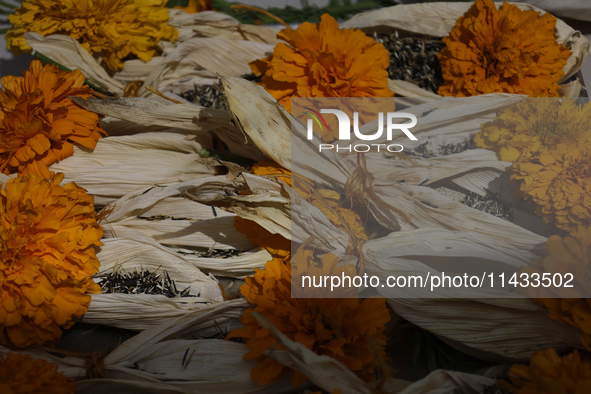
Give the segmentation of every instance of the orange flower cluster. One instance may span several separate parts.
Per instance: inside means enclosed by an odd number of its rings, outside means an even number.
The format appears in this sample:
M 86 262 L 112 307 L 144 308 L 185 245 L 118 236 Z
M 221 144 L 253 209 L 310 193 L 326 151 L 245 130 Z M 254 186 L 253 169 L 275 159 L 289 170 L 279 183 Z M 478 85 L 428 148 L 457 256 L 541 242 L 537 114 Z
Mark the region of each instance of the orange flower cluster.
M 556 42 L 555 33 L 556 19 L 549 13 L 540 16 L 538 11 L 521 11 L 517 6 L 504 2 L 499 10 L 492 0 L 477 0 L 467 13 L 459 19 L 448 37 L 444 38 L 445 47 L 439 55 L 444 81 L 439 90 L 439 95 L 461 97 L 502 92 L 534 96 L 553 97 L 558 96 L 558 82 L 564 74 L 563 69 L 570 55 L 570 50 Z
M 100 124 L 97 115 L 76 105 L 68 96 L 88 98 L 93 90 L 84 84 L 84 76 L 78 69 L 72 72 L 62 71 L 51 65 L 42 66 L 41 62 L 36 60 L 31 63 L 29 70 L 24 72 L 24 77 L 6 76 L 2 78 L 1 83 L 3 87 L 0 91 L 0 171 L 6 174 L 17 172 L 24 175 L 34 174 L 49 178 L 48 166 L 73 154 L 73 142 L 86 148 L 93 149 L 98 141 L 105 133 Z
M 321 22 L 316 24 L 303 23 L 295 30 L 287 28 L 280 31 L 277 37 L 287 42 L 277 44 L 272 56 L 251 63 L 251 68 L 256 75 L 262 75 L 262 86 L 289 111 L 291 111 L 291 97 L 392 97 L 393 93 L 387 88 L 389 60 L 389 53 L 384 46 L 357 29 L 340 29 L 336 20 L 326 13 L 321 18 Z
M 132 55 L 146 62 L 160 51 L 158 44 L 160 40 L 173 41 L 178 38 L 178 31 L 173 27 L 168 25 L 169 15 L 168 10 L 165 6 L 167 0 L 24 0 L 21 7 L 16 9 L 15 15 L 10 15 L 9 20 L 13 25 L 6 34 L 7 48 L 18 54 L 22 51 L 32 51 L 23 35 L 27 32 L 35 32 L 44 36 L 55 34 L 67 35 L 78 41 L 83 48 L 93 55 L 100 56 L 108 68 L 115 70 L 121 69 L 126 58 Z
M 189 0 L 186 7 L 179 6 L 175 6 L 174 9 L 180 9 L 186 12 L 191 14 L 209 10 L 213 10 L 212 4 L 212 0 Z
M 60 187 L 64 175 L 51 173 L 48 181 L 36 175 L 21 176 L 9 181 L 0 192 L 0 224 L 2 228 L 0 235 L 0 342 L 4 344 L 11 343 L 16 346 L 23 347 L 58 339 L 61 335 L 60 327 L 69 328 L 73 323 L 73 318 L 81 317 L 85 313 L 90 302 L 90 297 L 87 292 L 101 292 L 91 277 L 98 271 L 99 264 L 94 247 L 102 245 L 100 239 L 104 232 L 95 219 L 94 198 L 72 182 Z
M 58 366 L 41 359 L 35 359 L 34 361 L 30 355 L 20 354 L 10 352 L 5 356 L 0 353 L 0 392 L 7 394 L 36 394 L 40 393 L 49 394 L 73 394 L 76 392 L 73 379 L 65 376 L 63 372 L 58 371 Z
M 251 170 L 253 174 L 277 179 L 283 181 L 289 186 L 294 186 L 296 192 L 309 203 L 321 210 L 324 215 L 338 228 L 345 231 L 351 230 L 355 237 L 364 240 L 368 239 L 362 220 L 357 213 L 347 208 L 342 207 L 340 203 L 340 195 L 333 190 L 325 189 L 313 189 L 313 186 L 301 180 L 293 183 L 290 171 L 271 161 L 267 160 L 256 163 Z M 289 256 L 291 246 L 290 241 L 277 234 L 272 234 L 254 222 L 236 217 L 233 224 L 237 230 L 246 234 L 252 245 L 267 249 L 274 257 L 285 258 Z
M 338 260 L 334 255 L 325 255 L 320 264 L 315 261 L 311 251 L 300 249 L 292 259 L 291 263 L 276 258 L 266 263 L 265 270 L 258 270 L 254 276 L 246 278 L 246 283 L 241 288 L 242 295 L 256 307 L 246 310 L 241 320 L 245 327 L 232 331 L 228 338 L 240 337 L 245 339 L 250 351 L 243 358 L 256 360 L 257 364 L 251 372 L 252 379 L 262 385 L 275 381 L 290 369 L 280 363 L 262 354 L 277 342 L 268 331 L 262 328 L 250 312 L 255 311 L 263 315 L 291 340 L 302 344 L 318 354 L 328 356 L 338 360 L 366 381 L 374 381 L 379 359 L 384 357 L 385 332 L 385 324 L 391 319 L 384 299 L 371 298 L 361 301 L 357 298 L 293 298 L 291 293 L 292 287 L 292 269 L 296 278 L 306 275 L 318 276 L 329 275 L 355 275 L 356 271 L 353 266 L 337 266 Z M 292 385 L 297 386 L 307 379 L 304 375 L 296 371 L 291 378 Z M 322 296 L 323 292 L 317 293 L 305 288 L 312 293 L 304 293 L 299 295 Z M 371 349 L 377 349 L 378 355 Z
M 510 382 L 502 381 L 498 385 L 514 394 L 575 394 L 591 392 L 591 361 L 587 359 L 582 359 L 578 351 L 563 357 L 558 356 L 554 349 L 548 349 L 534 354 L 531 358 L 529 366 L 521 365 L 514 365 L 509 372 Z
M 511 178 L 519 182 L 519 189 L 523 197 L 535 202 L 535 213 L 541 216 L 545 222 L 572 233 L 580 229 L 591 227 L 591 147 L 585 144 L 577 146 L 562 144 L 558 144 L 555 149 L 541 149 L 537 156 L 535 161 L 527 161 L 514 163 L 511 172 Z
M 518 182 L 521 197 L 535 203 L 535 213 L 542 217 L 546 223 L 571 232 L 591 226 L 591 149 L 587 147 L 591 141 L 591 102 L 581 106 L 571 99 L 541 98 L 528 98 L 514 105 L 500 110 L 496 119 L 483 125 L 480 132 L 474 138 L 477 146 L 496 151 L 502 159 L 514 163 L 510 170 L 512 180 Z
M 591 298 L 582 298 L 589 294 L 591 271 L 591 232 L 588 228 L 586 231 L 577 232 L 568 237 L 553 236 L 549 238 L 544 248 L 548 255 L 541 263 L 540 270 L 550 273 L 573 273 L 573 289 L 552 289 L 553 296 L 559 296 L 562 298 L 540 298 L 536 299 L 548 310 L 551 318 L 579 328 L 582 342 L 587 348 L 591 350 Z M 540 289 L 532 290 L 532 297 L 542 297 L 547 296 Z M 535 268 L 530 268 L 526 271 L 539 271 Z M 564 298 L 566 297 L 579 297 L 577 298 Z
M 512 162 L 525 161 L 534 157 L 542 149 L 553 149 L 557 144 L 562 143 L 574 146 L 591 140 L 591 101 L 582 106 L 571 99 L 542 98 L 538 97 L 523 100 L 514 105 L 500 109 L 495 119 L 481 126 L 481 131 L 475 136 L 474 140 L 478 147 L 492 150 L 499 153 L 501 160 Z

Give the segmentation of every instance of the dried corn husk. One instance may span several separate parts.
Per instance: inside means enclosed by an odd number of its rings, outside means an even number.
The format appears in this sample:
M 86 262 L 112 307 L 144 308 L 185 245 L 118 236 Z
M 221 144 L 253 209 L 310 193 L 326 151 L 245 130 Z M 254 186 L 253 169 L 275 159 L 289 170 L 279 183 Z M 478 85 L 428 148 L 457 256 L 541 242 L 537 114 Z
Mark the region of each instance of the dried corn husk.
M 88 110 L 145 126 L 158 126 L 186 130 L 197 133 L 198 137 L 209 131 L 214 132 L 227 146 L 235 154 L 255 160 L 263 160 L 266 156 L 233 124 L 226 111 L 205 108 L 190 104 L 182 104 L 168 103 L 142 98 L 123 98 L 115 100 L 104 100 L 91 98 L 87 100 L 73 98 L 74 101 Z
M 121 82 L 111 77 L 104 68 L 100 66 L 96 59 L 85 50 L 74 38 L 64 35 L 50 35 L 45 37 L 35 32 L 26 32 L 25 37 L 27 43 L 33 50 L 33 54 L 39 53 L 47 57 L 70 70 L 79 69 L 84 75 L 87 81 L 108 92 L 118 95 L 122 95 L 126 86 Z
M 163 186 L 211 175 L 214 170 L 197 162 L 201 157 L 199 153 L 203 146 L 199 141 L 201 136 L 189 136 L 180 133 L 158 131 L 126 136 L 112 136 L 100 139 L 95 149 L 91 150 L 83 147 L 74 146 L 74 154 L 50 167 L 51 171 L 65 173 L 64 183 L 73 182 L 84 188 L 93 195 L 97 206 L 102 206 L 134 191 L 140 190 L 144 191 L 156 185 Z M 2 176 L 7 179 L 13 178 L 17 175 Z
M 537 263 L 539 248 L 546 239 L 516 225 L 456 203 L 428 187 L 401 184 L 377 185 L 374 181 L 373 190 L 388 208 L 372 201 L 372 195 L 364 191 L 365 199 L 375 218 L 391 228 L 401 230 L 390 234 L 391 239 L 369 240 L 363 247 L 363 255 L 367 272 L 383 276 L 401 269 L 416 269 L 426 263 L 432 271 L 436 257 L 447 251 L 441 246 L 432 248 L 435 252 L 429 258 L 429 249 L 424 247 L 427 242 L 451 243 L 454 258 L 461 256 L 476 263 L 486 253 L 493 266 L 508 263 L 514 267 Z M 494 360 L 523 360 L 535 351 L 548 347 L 565 348 L 581 345 L 575 329 L 547 318 L 545 310 L 534 301 L 527 299 L 518 299 L 500 291 L 478 293 L 490 297 L 512 297 L 508 299 L 430 299 L 434 295 L 425 289 L 417 289 L 413 299 L 392 298 L 388 301 L 395 311 L 412 322 L 429 329 L 463 351 Z M 326 186 L 333 184 L 343 188 L 348 178 L 355 168 L 353 163 L 344 160 L 333 151 L 322 150 L 321 154 L 307 145 L 305 129 L 295 123 L 291 143 L 298 155 L 292 155 L 289 147 L 291 118 L 268 93 L 244 80 L 228 77 L 221 77 L 231 115 L 235 121 L 269 157 L 300 175 Z M 292 227 L 304 229 L 308 236 L 314 236 L 317 247 L 342 255 L 350 242 L 349 235 L 330 227 L 320 211 L 291 193 L 299 208 L 292 211 L 284 209 L 284 216 L 292 218 Z M 402 239 L 413 239 L 404 256 L 396 254 Z M 270 220 L 282 221 L 286 219 L 266 216 L 259 218 L 261 225 Z M 292 232 L 291 239 L 299 243 L 308 238 Z M 394 296 L 382 289 L 377 289 L 386 296 Z M 251 219 L 257 221 L 256 209 Z M 423 266 L 420 271 L 424 273 L 427 268 Z M 519 318 L 519 313 L 528 317 Z M 403 214 L 412 219 L 407 221 Z
M 173 91 L 180 92 L 193 89 L 194 85 L 206 84 L 211 85 L 217 80 L 217 75 L 241 76 L 252 73 L 248 65 L 252 61 L 268 56 L 273 50 L 273 46 L 259 42 L 220 38 L 219 37 L 203 38 L 198 37 L 188 40 L 178 45 L 173 52 L 155 67 L 147 77 L 144 85 L 153 87 L 163 92 Z M 142 97 L 152 94 L 143 87 L 139 90 Z
M 176 27 L 179 32 L 179 40 L 184 41 L 196 37 L 217 37 L 235 40 L 245 40 L 276 45 L 279 41 L 276 37 L 278 30 L 270 27 L 245 24 L 240 24 L 237 20 L 226 14 L 220 12 L 210 11 L 205 11 L 192 14 L 188 14 L 181 10 L 177 10 L 171 9 L 169 13 L 171 17 L 169 25 Z
M 455 25 L 458 19 L 468 11 L 472 4 L 463 2 L 404 4 L 359 14 L 342 24 L 340 28 L 358 28 L 368 33 L 391 33 L 395 31 L 405 32 L 436 37 L 442 37 L 448 35 Z M 590 53 L 590 47 L 588 39 L 578 31 L 572 28 L 562 20 L 556 19 L 556 41 L 571 49 L 572 53 L 563 70 L 565 74 L 561 79 L 561 83 L 571 77 L 580 69 Z M 393 91 L 400 95 L 435 97 L 433 93 L 417 87 L 411 87 L 401 81 L 394 81 Z M 520 3 L 512 3 L 524 10 L 530 10 L 545 13 L 545 11 L 532 5 Z M 496 3 L 498 9 L 503 3 Z
M 125 342 L 108 354 L 104 359 L 104 371 L 109 379 L 81 381 L 77 383 L 77 388 L 86 393 L 103 392 L 108 389 L 122 392 L 141 391 L 150 386 L 159 392 L 186 393 L 274 393 L 291 392 L 293 388 L 286 378 L 266 386 L 258 386 L 250 377 L 250 371 L 256 362 L 243 360 L 243 356 L 248 350 L 244 344 L 229 341 L 213 339 L 180 339 L 213 336 L 231 329 L 239 325 L 238 319 L 247 305 L 244 300 L 234 300 L 214 304 L 200 310 L 195 310 L 173 319 L 168 319 L 161 325 L 146 330 Z M 39 350 L 31 350 L 22 352 L 58 364 L 60 370 L 68 376 L 80 379 L 86 375 L 85 359 L 71 356 L 60 358 Z M 6 354 L 9 350 L 0 346 L 0 352 Z
M 210 175 L 213 170 L 195 161 L 200 158 L 199 152 L 203 147 L 194 136 L 190 137 L 179 133 L 150 132 L 136 135 L 107 137 L 100 140 L 94 150 L 74 146 L 74 154 L 66 159 L 51 166 L 50 171 L 63 172 L 66 176 L 64 182 L 75 182 L 95 197 L 95 204 L 104 205 L 136 190 L 146 190 L 155 185 L 161 186 Z
M 108 212 L 100 223 L 103 227 L 105 232 L 105 238 L 117 237 L 136 238 L 140 235 L 144 235 L 153 239 L 162 244 L 180 247 L 201 248 L 205 250 L 210 248 L 225 249 L 250 250 L 252 247 L 244 234 L 237 231 L 233 225 L 234 215 L 223 211 L 218 212 L 210 207 L 192 202 L 180 197 L 182 192 L 190 192 L 206 183 L 210 187 L 218 188 L 222 193 L 225 186 L 234 186 L 224 177 L 204 177 L 197 180 L 187 181 L 164 187 L 151 187 L 133 192 L 112 203 L 106 208 Z

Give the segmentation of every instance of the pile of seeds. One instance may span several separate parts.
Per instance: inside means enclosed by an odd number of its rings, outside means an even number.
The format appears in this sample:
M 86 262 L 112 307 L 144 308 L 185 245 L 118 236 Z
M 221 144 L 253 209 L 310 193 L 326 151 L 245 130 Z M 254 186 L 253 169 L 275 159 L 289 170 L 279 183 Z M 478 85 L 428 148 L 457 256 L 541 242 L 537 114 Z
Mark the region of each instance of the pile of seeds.
M 214 249 L 212 248 L 207 251 L 203 252 L 199 251 L 190 251 L 192 252 L 184 251 L 179 251 L 177 252 L 183 255 L 191 255 L 204 258 L 228 258 L 238 256 L 244 252 L 242 250 L 232 249 Z
M 460 203 L 470 207 L 490 214 L 508 221 L 514 220 L 510 211 L 511 205 L 512 204 L 500 202 L 497 198 L 493 197 L 483 197 L 476 194 L 470 192 Z
M 151 272 L 147 270 L 136 271 L 136 270 L 132 273 L 114 271 L 103 276 L 99 283 L 102 293 L 146 294 L 163 295 L 169 298 L 184 297 L 196 297 L 193 295 L 189 294 L 190 289 L 189 287 L 179 292 L 173 279 L 172 281 L 167 271 L 163 273 Z
M 154 215 L 152 216 L 137 216 L 137 220 L 138 219 L 149 221 L 160 221 L 168 219 L 173 220 L 194 220 L 190 218 L 181 217 L 177 217 L 162 215 Z
M 181 97 L 194 104 L 204 107 L 215 109 L 226 109 L 226 107 L 223 98 L 223 94 L 213 85 L 194 85 L 194 89 L 186 91 L 180 94 Z M 255 82 L 260 82 L 261 78 L 256 76 L 253 74 L 243 75 L 242 78 Z
M 440 64 L 437 57 L 444 45 L 441 38 L 422 37 L 416 36 L 400 37 L 397 31 L 390 35 L 374 33 L 374 39 L 378 42 L 382 43 L 390 53 L 390 63 L 388 71 L 390 79 L 403 80 L 415 84 L 436 94 L 443 81 Z
M 460 153 L 467 150 L 477 148 L 473 140 L 468 140 L 460 143 L 451 144 L 440 146 L 438 150 L 429 150 L 427 146 L 429 142 L 426 142 L 418 146 L 412 151 L 404 152 L 409 156 L 414 156 L 418 157 L 429 158 L 454 154 Z

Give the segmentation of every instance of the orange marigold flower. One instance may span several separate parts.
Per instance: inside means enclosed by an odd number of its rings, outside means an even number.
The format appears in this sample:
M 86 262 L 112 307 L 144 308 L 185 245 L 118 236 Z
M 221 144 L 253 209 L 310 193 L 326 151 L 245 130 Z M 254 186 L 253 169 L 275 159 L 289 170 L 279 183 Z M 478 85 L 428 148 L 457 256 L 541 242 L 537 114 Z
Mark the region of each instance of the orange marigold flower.
M 92 91 L 88 86 L 84 85 L 84 75 L 78 70 L 71 72 L 61 71 L 55 66 L 50 65 L 42 66 L 41 62 L 36 60 L 31 63 L 29 70 L 24 72 L 24 77 L 6 76 L 1 78 L 0 101 L 0 171 L 6 174 L 17 172 L 24 175 L 33 174 L 49 177 L 48 166 L 73 154 L 73 142 L 86 148 L 93 149 L 99 138 L 106 134 L 99 123 L 98 115 L 76 105 L 68 96 L 75 96 L 85 98 L 89 97 Z
M 578 351 L 563 357 L 558 356 L 554 348 L 537 352 L 531 357 L 529 366 L 521 365 L 513 365 L 509 372 L 510 382 L 502 381 L 498 385 L 515 394 L 575 394 L 591 392 L 591 360 L 582 359 Z
M 99 56 L 112 71 L 123 68 L 123 61 L 130 56 L 134 56 L 146 62 L 161 51 L 158 46 L 160 40 L 173 41 L 178 38 L 178 31 L 173 27 L 168 25 L 169 15 L 165 5 L 168 0 L 24 0 L 21 7 L 16 9 L 15 14 L 8 17 L 12 26 L 6 35 L 7 48 L 17 54 L 21 51 L 31 52 L 24 36 L 25 32 L 35 32 L 44 36 L 55 34 L 68 35 L 77 40 L 83 48 L 93 55 Z
M 500 109 L 494 121 L 488 122 L 481 126 L 481 131 L 475 136 L 474 140 L 478 147 L 492 150 L 499 153 L 501 160 L 512 162 L 529 159 L 542 148 L 551 149 L 560 143 L 575 145 L 591 140 L 591 101 L 583 106 L 571 99 L 539 98 L 526 98 L 515 105 Z
M 64 373 L 59 371 L 57 365 L 41 359 L 34 359 L 29 355 L 21 354 L 10 352 L 5 356 L 0 353 L 0 392 L 7 394 L 36 394 L 40 393 L 49 394 L 75 394 L 74 380 L 65 376 Z
M 191 14 L 209 10 L 213 10 L 211 2 L 213 1 L 209 0 L 189 0 L 187 5 L 186 7 L 178 6 L 173 7 L 176 9 L 180 9 L 186 12 Z
M 312 185 L 301 179 L 292 184 L 292 175 L 290 171 L 269 160 L 265 160 L 254 164 L 251 173 L 256 175 L 279 179 L 289 186 L 294 186 L 296 192 L 309 203 L 321 210 L 336 227 L 345 231 L 351 230 L 355 237 L 364 240 L 368 239 L 363 222 L 357 213 L 350 209 L 341 206 L 340 201 L 341 196 L 333 190 L 325 189 L 313 189 Z M 264 248 L 275 257 L 286 258 L 290 256 L 291 242 L 278 234 L 272 234 L 259 225 L 249 220 L 236 217 L 234 221 L 234 227 L 239 231 L 246 234 L 251 244 L 258 247 Z
M 20 176 L 7 182 L 0 192 L 0 223 L 2 227 L 0 234 L 0 342 L 4 344 L 11 343 L 16 346 L 23 347 L 58 339 L 61 335 L 60 327 L 69 328 L 73 323 L 73 318 L 79 318 L 86 312 L 91 298 L 86 292 L 101 292 L 91 277 L 98 271 L 99 264 L 94 247 L 101 246 L 102 229 L 95 220 L 94 198 L 72 182 L 60 187 L 64 175 L 51 173 L 49 181 L 36 175 Z
M 560 143 L 553 149 L 542 149 L 530 160 L 514 163 L 511 169 L 511 179 L 518 181 L 520 193 L 523 197 L 535 203 L 535 213 L 542 217 L 544 222 L 570 232 L 574 232 L 578 229 L 591 227 L 591 147 L 585 144 L 575 146 Z
M 549 318 L 577 327 L 580 331 L 581 340 L 587 348 L 591 350 L 591 299 L 587 298 L 589 291 L 589 280 L 591 276 L 591 229 L 586 229 L 574 233 L 570 236 L 563 238 L 556 235 L 549 238 L 544 248 L 548 255 L 541 263 L 539 267 L 531 267 L 522 271 L 527 272 L 547 272 L 552 276 L 556 273 L 569 273 L 573 274 L 572 288 L 551 288 L 547 289 L 541 288 L 530 288 L 530 295 L 538 300 L 549 312 Z M 539 298 L 549 296 L 562 298 Z M 576 298 L 564 298 L 566 297 L 578 297 Z
M 242 294 L 256 307 L 246 310 L 241 320 L 245 327 L 232 331 L 228 338 L 243 337 L 250 351 L 243 358 L 256 360 L 257 364 L 251 372 L 252 379 L 262 385 L 275 381 L 290 370 L 278 362 L 265 356 L 264 352 L 276 344 L 276 340 L 270 335 L 269 330 L 261 328 L 250 312 L 255 311 L 262 314 L 290 339 L 300 343 L 318 354 L 328 356 L 338 360 L 366 381 L 374 381 L 379 358 L 384 357 L 385 325 L 391 318 L 384 299 L 372 298 L 361 301 L 357 298 L 292 298 L 292 268 L 296 278 L 306 275 L 356 275 L 354 266 L 337 266 L 338 260 L 334 255 L 324 255 L 321 264 L 315 263 L 311 251 L 298 250 L 291 265 L 278 258 L 267 262 L 264 270 L 256 270 L 255 276 L 246 278 L 246 282 L 241 288 Z M 307 379 L 304 375 L 295 371 L 290 382 L 296 387 Z M 310 293 L 313 296 L 323 295 Z
M 296 30 L 286 29 L 281 30 L 277 37 L 287 42 L 277 44 L 271 57 L 251 62 L 251 68 L 256 75 L 263 75 L 262 86 L 289 111 L 291 111 L 291 97 L 392 97 L 394 93 L 387 88 L 388 79 L 389 53 L 384 46 L 358 29 L 340 29 L 336 20 L 328 14 L 323 14 L 320 23 L 313 24 L 306 22 L 301 24 Z
M 502 92 L 535 96 L 554 97 L 558 96 L 558 82 L 564 74 L 563 69 L 570 55 L 570 50 L 556 42 L 555 33 L 556 19 L 549 13 L 540 16 L 538 12 L 520 10 L 517 6 L 504 2 L 501 8 L 497 9 L 493 0 L 477 0 L 465 15 L 458 19 L 456 25 L 449 35 L 443 39 L 445 46 L 439 55 L 444 82 L 439 89 L 439 95 L 461 97 Z

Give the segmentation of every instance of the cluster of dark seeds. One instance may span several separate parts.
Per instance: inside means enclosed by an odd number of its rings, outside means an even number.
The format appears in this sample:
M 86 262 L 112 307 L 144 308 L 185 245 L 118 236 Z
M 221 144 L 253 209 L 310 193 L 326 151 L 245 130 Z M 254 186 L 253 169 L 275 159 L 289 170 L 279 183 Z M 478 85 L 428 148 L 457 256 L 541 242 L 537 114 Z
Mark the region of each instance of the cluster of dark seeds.
M 194 89 L 181 93 L 180 96 L 190 102 L 200 106 L 215 109 L 226 109 L 225 103 L 223 99 L 223 94 L 213 85 L 194 85 Z M 261 78 L 256 76 L 253 74 L 248 74 L 241 77 L 253 82 L 260 82 Z
M 427 148 L 428 142 L 426 142 L 416 147 L 414 150 L 405 153 L 409 156 L 416 156 L 425 158 L 429 158 L 454 154 L 460 153 L 467 150 L 477 148 L 473 140 L 470 140 L 459 143 L 453 144 L 449 144 L 444 146 L 440 146 L 438 150 L 430 150 Z
M 159 221 L 167 219 L 174 220 L 192 220 L 191 218 L 177 217 L 168 216 L 162 215 L 156 215 L 152 216 L 137 216 L 138 219 L 149 221 Z
M 483 197 L 471 192 L 461 201 L 461 203 L 470 207 L 490 214 L 508 221 L 512 221 L 512 215 L 510 211 L 511 204 L 501 202 L 494 197 Z
M 183 255 L 191 255 L 204 258 L 228 258 L 238 256 L 244 252 L 242 250 L 232 249 L 210 249 L 206 252 L 194 251 L 190 252 L 182 251 L 177 252 Z
M 204 107 L 216 109 L 226 109 L 226 107 L 223 98 L 223 94 L 216 89 L 213 85 L 195 85 L 193 90 L 186 91 L 180 94 L 181 97 L 194 104 Z
M 190 289 L 189 287 L 179 292 L 174 281 L 170 279 L 168 272 L 164 270 L 164 274 L 146 270 L 138 271 L 136 270 L 132 273 L 114 271 L 104 276 L 98 284 L 101 286 L 102 293 L 146 294 L 164 295 L 170 298 L 183 297 L 196 297 L 194 295 L 189 294 Z
M 443 81 L 440 64 L 437 57 L 444 45 L 440 38 L 434 38 L 414 36 L 400 37 L 397 31 L 390 35 L 374 33 L 374 39 L 378 42 L 382 43 L 390 53 L 390 63 L 388 71 L 390 79 L 402 80 L 413 83 L 436 94 Z

